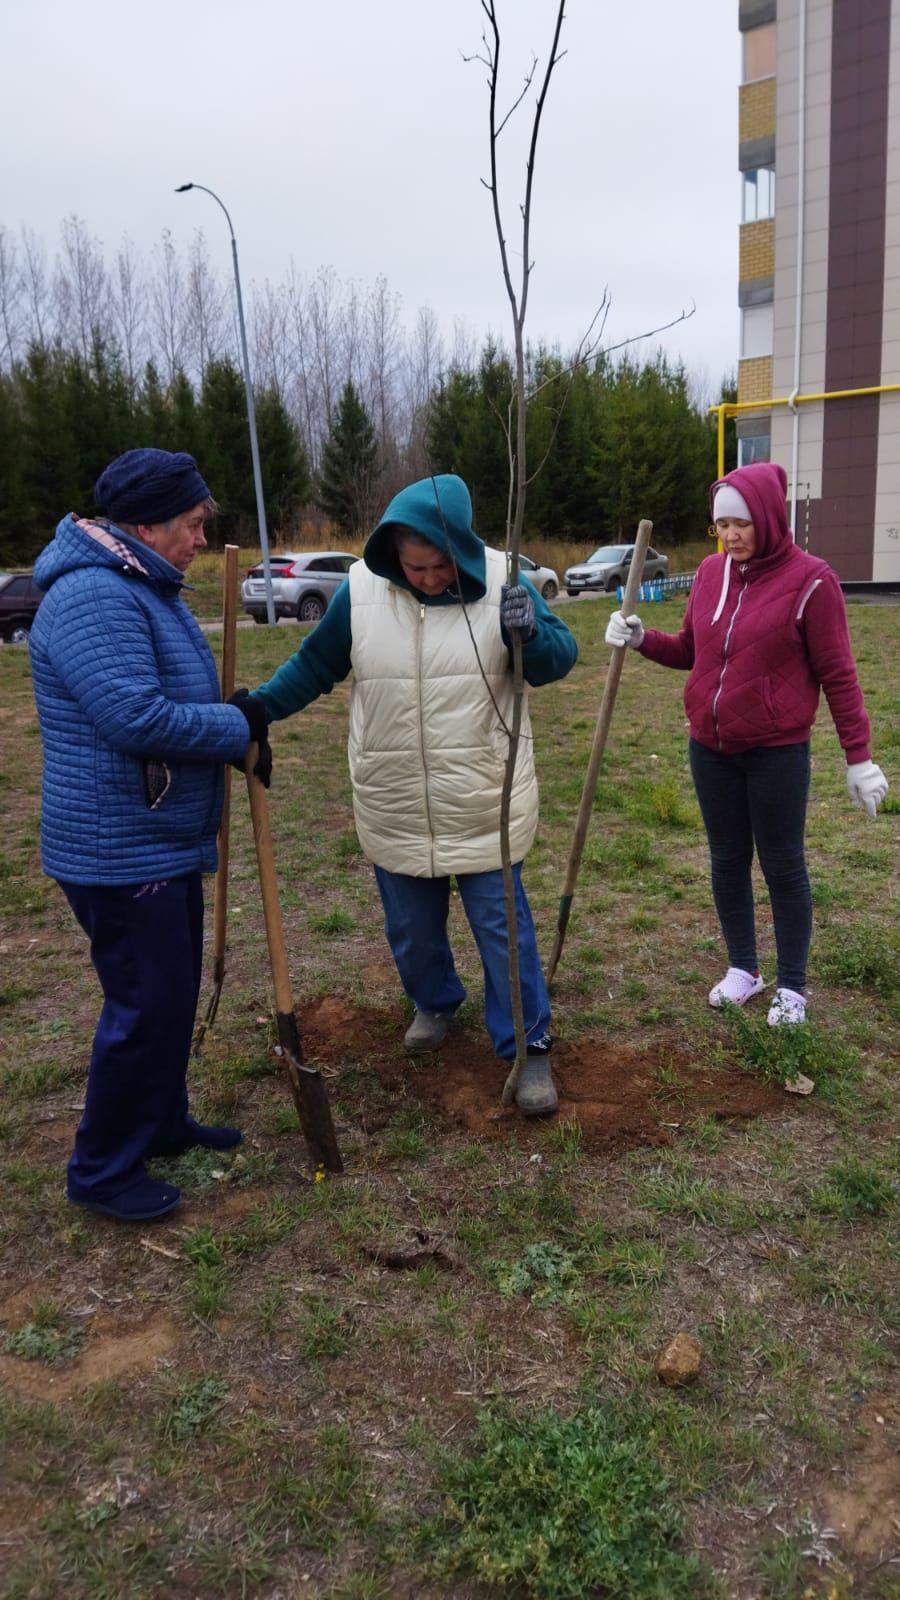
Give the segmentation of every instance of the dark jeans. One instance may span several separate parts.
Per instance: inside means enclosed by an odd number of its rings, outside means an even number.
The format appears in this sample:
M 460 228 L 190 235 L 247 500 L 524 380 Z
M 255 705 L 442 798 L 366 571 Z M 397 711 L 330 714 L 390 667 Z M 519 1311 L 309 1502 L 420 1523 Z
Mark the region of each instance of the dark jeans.
M 203 899 L 201 877 L 198 873 L 159 883 L 110 887 L 60 884 L 91 945 L 91 958 L 103 990 L 104 1001 L 94 1038 L 83 1113 L 68 1171 L 69 1192 L 94 1200 L 113 1199 L 145 1175 L 144 1160 L 165 1146 L 178 1144 L 185 1134 L 188 1105 L 186 1075 L 202 969 Z
M 810 767 L 808 742 L 779 747 L 758 747 L 735 755 L 723 755 L 691 739 L 690 766 L 710 848 L 713 895 L 731 965 L 753 972 L 758 970 L 751 869 L 755 845 L 771 901 L 777 953 L 777 985 L 804 993 L 812 922 L 811 892 L 803 849 Z
M 457 973 L 447 931 L 450 894 L 450 878 L 418 878 L 374 867 L 385 914 L 385 930 L 404 989 L 419 1010 L 452 1016 L 465 998 L 465 990 Z M 498 1058 L 514 1060 L 516 1050 L 508 971 L 508 944 L 502 870 L 456 875 L 457 887 L 482 960 L 485 990 L 485 1022 Z M 543 1042 L 550 1024 L 550 1004 L 541 966 L 532 916 L 521 879 L 521 864 L 513 866 L 516 903 L 521 988 L 527 1045 Z

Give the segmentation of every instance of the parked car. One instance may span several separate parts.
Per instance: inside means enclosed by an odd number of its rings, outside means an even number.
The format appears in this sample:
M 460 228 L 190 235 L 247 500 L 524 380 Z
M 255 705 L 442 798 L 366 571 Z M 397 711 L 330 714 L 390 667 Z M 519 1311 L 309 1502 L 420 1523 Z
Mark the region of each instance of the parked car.
M 566 569 L 565 580 L 567 594 L 572 597 L 586 591 L 601 591 L 612 592 L 625 584 L 635 545 L 600 546 L 584 562 Z M 645 559 L 642 582 L 668 577 L 669 558 L 648 547 Z
M 560 587 L 557 573 L 552 569 L 539 565 L 526 555 L 519 553 L 519 567 L 533 585 L 547 601 L 554 599 L 558 595 Z
M 10 643 L 20 643 L 26 641 L 35 615 L 43 597 L 43 592 L 36 586 L 29 573 L 0 573 L 0 638 Z
M 341 552 L 284 552 L 270 556 L 274 607 L 276 617 L 296 617 L 300 622 L 316 623 L 321 619 L 332 597 L 358 557 Z M 263 564 L 250 568 L 241 586 L 241 597 L 245 609 L 257 624 L 267 622 L 266 593 Z

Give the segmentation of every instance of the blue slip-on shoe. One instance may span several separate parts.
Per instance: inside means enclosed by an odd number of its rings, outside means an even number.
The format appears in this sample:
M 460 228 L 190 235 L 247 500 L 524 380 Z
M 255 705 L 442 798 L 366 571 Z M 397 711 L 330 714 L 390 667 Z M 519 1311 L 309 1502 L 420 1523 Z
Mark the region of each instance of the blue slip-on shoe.
M 127 1189 L 105 1200 L 96 1199 L 73 1192 L 71 1185 L 67 1189 L 67 1197 L 70 1203 L 80 1208 L 108 1216 L 123 1222 L 141 1222 L 155 1219 L 169 1213 L 181 1201 L 181 1192 L 177 1187 L 144 1176 L 136 1183 Z
M 228 1127 L 211 1125 L 202 1125 L 189 1118 L 181 1137 L 167 1144 L 153 1147 L 149 1153 L 152 1158 L 170 1158 L 180 1155 L 193 1148 L 202 1148 L 217 1151 L 226 1151 L 237 1147 L 242 1141 L 243 1136 L 240 1130 Z

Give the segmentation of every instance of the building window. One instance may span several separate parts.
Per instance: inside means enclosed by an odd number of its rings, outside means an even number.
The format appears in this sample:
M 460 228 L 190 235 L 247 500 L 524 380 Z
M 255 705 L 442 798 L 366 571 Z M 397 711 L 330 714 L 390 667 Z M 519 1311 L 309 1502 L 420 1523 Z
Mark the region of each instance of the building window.
M 747 223 L 774 217 L 775 212 L 775 174 L 774 167 L 762 167 L 745 171 L 742 175 L 742 222 Z
M 770 435 L 766 434 L 738 437 L 738 466 L 743 467 L 758 462 L 767 462 L 770 458 Z
M 774 308 L 772 303 L 744 308 L 741 314 L 741 358 L 745 359 L 772 355 L 773 350 L 774 320 Z
M 743 49 L 743 82 L 747 83 L 775 75 L 776 69 L 776 25 L 774 22 L 742 33 Z

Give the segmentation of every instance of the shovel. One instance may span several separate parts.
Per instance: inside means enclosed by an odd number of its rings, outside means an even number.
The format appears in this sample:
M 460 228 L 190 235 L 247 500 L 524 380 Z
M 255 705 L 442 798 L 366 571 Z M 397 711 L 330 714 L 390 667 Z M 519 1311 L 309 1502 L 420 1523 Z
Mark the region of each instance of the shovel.
M 277 1032 L 295 1106 L 313 1167 L 331 1172 L 342 1172 L 343 1165 L 336 1139 L 327 1092 L 320 1072 L 304 1063 L 286 958 L 282 920 L 275 870 L 266 790 L 253 771 L 258 759 L 258 745 L 252 743 L 247 750 L 245 768 L 263 904 L 266 932 L 275 998 Z
M 615 646 L 612 651 L 583 787 L 564 885 L 559 905 L 556 938 L 546 974 L 547 987 L 551 985 L 561 956 L 599 776 L 626 651 L 624 647 Z M 653 524 L 645 519 L 639 523 L 632 559 L 625 586 L 621 609 L 625 617 L 632 613 L 643 574 L 644 562 Z
M 201 1055 L 206 1034 L 212 1027 L 217 1013 L 225 976 L 231 794 L 231 766 L 225 764 L 223 806 L 218 837 L 218 860 L 214 892 L 213 935 L 213 988 L 204 1017 L 197 1026 L 192 1045 L 192 1053 L 196 1058 Z M 239 546 L 225 545 L 221 685 L 221 697 L 223 702 L 228 700 L 235 688 L 236 625 L 236 601 Z

